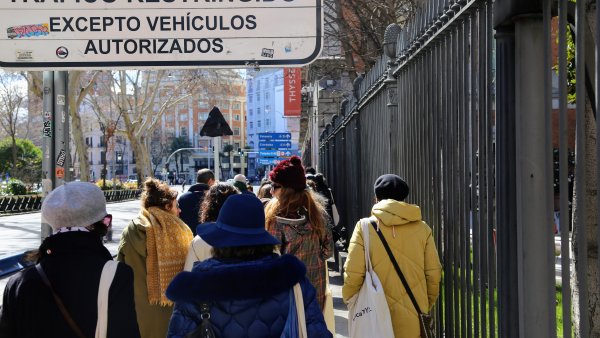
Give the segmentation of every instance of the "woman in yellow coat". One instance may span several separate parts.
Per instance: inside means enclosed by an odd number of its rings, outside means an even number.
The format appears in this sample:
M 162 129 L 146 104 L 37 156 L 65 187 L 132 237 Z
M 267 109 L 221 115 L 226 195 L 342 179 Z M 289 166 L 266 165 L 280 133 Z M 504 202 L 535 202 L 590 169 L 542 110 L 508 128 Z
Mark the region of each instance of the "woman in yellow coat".
M 422 312 L 429 312 L 438 298 L 441 275 L 441 266 L 433 237 L 431 228 L 421 218 L 421 212 L 418 206 L 402 202 L 410 192 L 407 184 L 397 175 L 386 174 L 376 180 L 374 187 L 377 202 L 372 209 L 372 217 L 359 221 L 355 227 L 351 240 L 344 275 L 343 298 L 346 303 L 359 292 L 365 277 L 365 261 L 363 235 L 361 229 L 361 221 L 375 221 L 390 247 L 419 305 Z M 374 227 L 369 225 L 370 255 L 374 271 L 381 281 L 389 308 L 395 337 L 420 338 L 420 329 L 417 313 Z

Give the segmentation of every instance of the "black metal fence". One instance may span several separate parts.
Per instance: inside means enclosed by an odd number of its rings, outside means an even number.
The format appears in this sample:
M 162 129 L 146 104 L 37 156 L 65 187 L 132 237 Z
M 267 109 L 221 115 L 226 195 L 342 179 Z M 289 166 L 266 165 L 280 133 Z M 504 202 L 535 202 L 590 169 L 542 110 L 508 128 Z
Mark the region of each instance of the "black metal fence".
M 403 176 L 412 188 L 408 201 L 421 206 L 424 218 L 433 229 L 443 267 L 443 282 L 435 311 L 439 337 L 570 337 L 575 332 L 579 337 L 600 336 L 600 324 L 593 316 L 600 311 L 597 249 L 600 245 L 600 233 L 597 229 L 599 204 L 597 186 L 600 176 L 596 161 L 600 156 L 600 125 L 594 114 L 600 107 L 600 62 L 596 42 L 600 40 L 600 12 L 591 1 L 493 1 L 478 0 L 464 1 L 430 0 L 422 2 L 414 18 L 404 27 L 390 26 L 386 32 L 385 53 L 370 71 L 356 81 L 354 95 L 326 127 L 320 138 L 320 165 L 334 191 L 342 222 L 348 226 L 349 237 L 358 218 L 368 216 L 374 200 L 372 184 L 379 175 L 392 172 Z M 567 83 L 576 83 L 577 103 L 576 124 L 569 124 Z M 568 161 L 568 154 L 574 150 L 568 136 L 576 132 L 575 170 Z M 571 27 L 575 47 L 569 47 L 567 26 Z M 560 235 L 553 234 L 554 223 L 560 224 Z M 572 176 L 575 181 L 575 196 L 569 186 Z M 576 60 L 567 60 L 568 52 L 575 52 Z M 575 78 L 566 78 L 574 72 L 573 61 L 577 64 Z M 553 221 L 553 213 L 560 216 L 560 222 Z M 573 199 L 575 215 L 569 215 Z
M 27 212 L 36 211 L 40 210 L 42 202 L 42 195 L 17 195 L 15 196 L 0 196 L 0 214 L 5 214 Z M 141 190 L 107 190 L 103 191 L 107 202 L 114 202 L 135 199 L 139 197 L 141 193 Z

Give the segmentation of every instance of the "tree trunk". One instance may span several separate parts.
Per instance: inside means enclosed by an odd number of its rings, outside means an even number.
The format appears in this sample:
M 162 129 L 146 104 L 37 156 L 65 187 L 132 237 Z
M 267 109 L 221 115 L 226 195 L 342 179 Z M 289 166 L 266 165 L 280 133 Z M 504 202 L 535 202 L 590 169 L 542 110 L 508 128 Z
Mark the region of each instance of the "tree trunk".
M 81 100 L 80 95 L 82 95 L 81 90 L 83 90 L 80 85 L 81 77 L 86 72 L 78 71 L 69 72 L 68 90 L 69 112 L 71 119 L 71 135 L 79 160 L 80 176 L 80 180 L 84 182 L 89 181 L 89 162 L 85 140 L 79 112 L 79 103 Z
M 585 191 L 581 192 L 574 188 L 573 197 L 573 214 L 572 255 L 574 266 L 571 276 L 573 303 L 573 326 L 576 338 L 580 336 L 579 332 L 580 324 L 579 318 L 587 315 L 590 325 L 589 337 L 600 337 L 600 273 L 598 265 L 598 246 L 597 239 L 598 223 L 597 192 L 598 184 L 596 175 L 597 171 L 595 128 L 595 121 L 590 103 L 586 103 L 586 118 L 584 135 L 585 139 L 586 162 L 582 164 L 585 168 Z M 580 287 L 587 287 L 588 312 L 583 314 L 579 312 L 580 296 Z M 581 253 L 577 242 L 578 238 L 583 235 L 587 238 L 587 253 Z M 578 269 L 584 269 L 587 273 L 587 285 L 582 285 L 582 281 L 577 278 Z M 584 204 L 587 219 L 581 220 L 577 218 L 577 208 Z M 582 267 L 577 257 L 583 254 L 587 255 L 587 265 Z M 579 227 L 584 222 L 586 226 L 586 234 L 580 233 Z M 578 132 L 576 137 L 582 136 Z
M 152 166 L 150 159 L 149 152 L 145 144 L 145 138 L 136 138 L 129 134 L 129 131 L 128 136 L 130 139 L 132 149 L 136 155 L 136 170 L 139 180 L 143 181 L 147 177 L 153 177 Z
M 12 160 L 14 173 L 13 171 L 12 175 L 14 176 L 16 174 L 17 168 L 17 160 L 18 162 L 17 153 L 18 149 L 17 147 L 15 134 L 14 133 L 11 135 L 12 145 Z

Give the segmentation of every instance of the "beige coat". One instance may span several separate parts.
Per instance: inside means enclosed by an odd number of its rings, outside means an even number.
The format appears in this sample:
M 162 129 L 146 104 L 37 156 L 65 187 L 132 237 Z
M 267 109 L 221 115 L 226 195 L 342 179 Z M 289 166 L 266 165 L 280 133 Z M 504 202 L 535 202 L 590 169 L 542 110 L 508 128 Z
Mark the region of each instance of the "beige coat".
M 421 213 L 418 206 L 389 199 L 381 201 L 372 208 L 372 219 L 377 220 L 381 230 L 393 253 L 422 311 L 427 312 L 432 308 L 438 298 L 441 275 L 441 266 L 433 237 L 431 228 L 421 220 Z M 394 268 L 389 257 L 374 228 L 370 224 L 369 228 L 370 248 L 370 255 L 375 273 L 377 274 L 383 286 L 390 312 L 396 338 L 416 338 L 420 336 L 420 331 L 417 313 Z M 354 229 L 349 248 L 348 258 L 345 264 L 344 283 L 342 290 L 343 298 L 346 302 L 359 291 L 363 283 L 365 275 L 365 263 L 363 238 L 360 221 Z

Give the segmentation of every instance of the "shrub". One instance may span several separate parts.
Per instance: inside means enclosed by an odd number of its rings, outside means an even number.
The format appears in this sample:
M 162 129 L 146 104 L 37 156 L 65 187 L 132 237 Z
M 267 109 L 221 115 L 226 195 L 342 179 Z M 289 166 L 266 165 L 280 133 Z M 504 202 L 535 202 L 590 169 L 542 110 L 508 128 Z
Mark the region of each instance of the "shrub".
M 94 183 L 101 189 L 104 190 L 112 190 L 112 188 L 113 184 L 111 180 L 107 179 L 104 185 L 104 180 L 100 179 Z
M 8 193 L 14 195 L 24 195 L 27 193 L 27 189 L 25 184 L 21 181 L 17 179 L 10 179 L 7 186 Z

